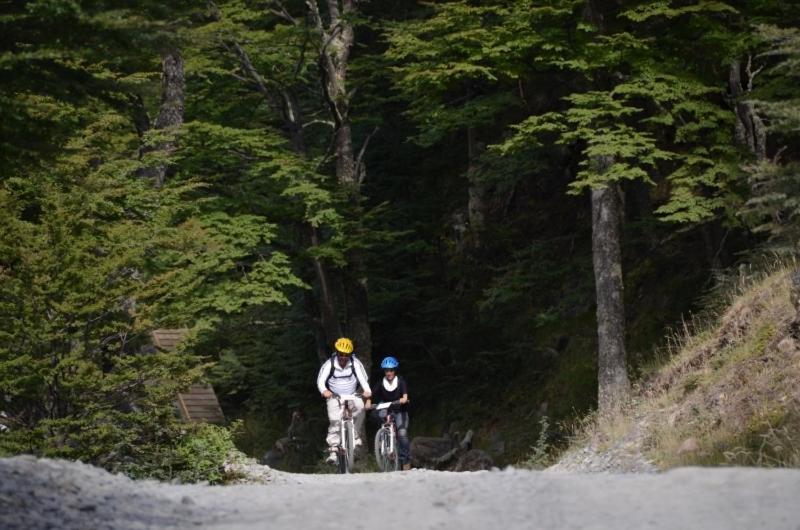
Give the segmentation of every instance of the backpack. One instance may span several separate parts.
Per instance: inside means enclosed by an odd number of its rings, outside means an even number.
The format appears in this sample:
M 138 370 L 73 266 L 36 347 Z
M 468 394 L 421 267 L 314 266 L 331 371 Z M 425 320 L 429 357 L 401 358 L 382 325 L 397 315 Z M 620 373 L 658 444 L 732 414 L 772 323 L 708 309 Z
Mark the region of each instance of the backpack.
M 336 366 L 335 366 L 337 355 L 333 354 L 330 359 L 331 368 L 328 376 L 325 382 L 325 386 L 330 390 L 329 384 L 328 384 L 331 379 L 336 377 L 334 375 Z M 340 377 L 338 378 L 349 378 L 355 375 L 355 368 L 356 356 L 357 355 L 353 354 L 350 356 L 351 360 L 351 373 L 348 375 Z

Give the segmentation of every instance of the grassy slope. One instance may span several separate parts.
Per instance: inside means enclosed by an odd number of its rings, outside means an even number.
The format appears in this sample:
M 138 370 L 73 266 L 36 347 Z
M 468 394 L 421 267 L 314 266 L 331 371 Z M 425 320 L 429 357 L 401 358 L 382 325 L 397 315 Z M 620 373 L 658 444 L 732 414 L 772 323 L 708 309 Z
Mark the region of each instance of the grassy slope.
M 723 314 L 704 330 L 685 334 L 677 353 L 663 366 L 646 379 L 629 409 L 614 417 L 595 418 L 584 431 L 584 436 L 578 443 L 609 447 L 630 436 L 633 429 L 642 429 L 638 450 L 662 469 L 683 465 L 751 465 L 800 467 L 800 340 L 792 335 L 792 323 L 796 312 L 790 301 L 790 271 L 784 268 L 739 291 Z

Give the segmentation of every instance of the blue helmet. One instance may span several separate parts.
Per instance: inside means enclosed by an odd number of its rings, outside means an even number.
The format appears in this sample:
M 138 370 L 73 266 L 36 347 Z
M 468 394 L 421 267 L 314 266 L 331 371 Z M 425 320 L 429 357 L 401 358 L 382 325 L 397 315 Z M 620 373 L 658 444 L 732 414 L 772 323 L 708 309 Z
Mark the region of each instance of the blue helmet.
M 386 369 L 395 369 L 400 365 L 396 358 L 390 356 L 383 359 L 381 363 L 381 368 L 385 370 Z

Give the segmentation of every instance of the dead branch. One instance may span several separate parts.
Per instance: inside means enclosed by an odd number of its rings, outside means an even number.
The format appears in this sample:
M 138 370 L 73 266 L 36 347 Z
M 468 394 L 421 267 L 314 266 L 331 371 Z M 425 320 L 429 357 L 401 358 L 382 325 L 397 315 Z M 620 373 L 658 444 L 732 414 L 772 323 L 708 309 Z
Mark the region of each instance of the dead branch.
M 378 132 L 379 128 L 377 125 L 373 130 L 367 137 L 364 142 L 357 157 L 355 166 L 356 180 L 360 186 L 363 182 L 363 181 L 366 176 L 366 172 L 362 160 L 369 143 L 372 137 Z

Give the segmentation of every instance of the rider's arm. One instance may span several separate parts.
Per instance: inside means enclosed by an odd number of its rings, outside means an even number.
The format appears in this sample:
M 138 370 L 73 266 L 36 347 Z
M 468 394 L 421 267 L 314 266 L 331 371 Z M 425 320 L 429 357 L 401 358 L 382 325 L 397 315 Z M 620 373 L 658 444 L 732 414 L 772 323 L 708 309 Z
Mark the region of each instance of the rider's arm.
M 362 363 L 358 359 L 354 359 L 354 368 L 355 372 L 358 382 L 361 387 L 364 394 L 367 398 L 371 394 L 371 390 L 368 382 L 368 378 L 366 372 Z
M 405 404 L 408 400 L 408 391 L 407 384 L 404 378 L 401 378 L 399 382 L 400 382 L 401 395 L 400 402 L 401 404 Z
M 318 390 L 322 395 L 327 390 L 326 383 L 328 376 L 330 375 L 331 365 L 330 361 L 326 361 L 321 367 L 317 379 L 317 384 Z

